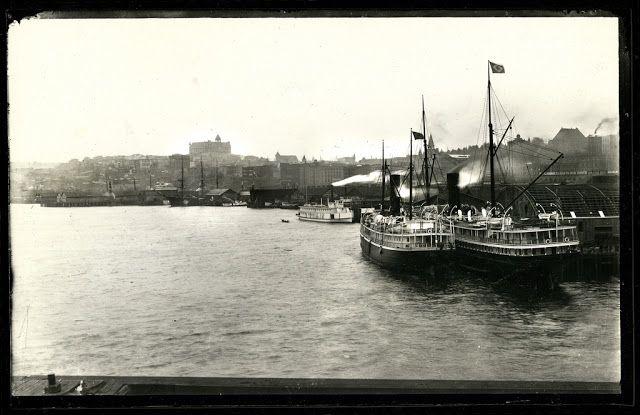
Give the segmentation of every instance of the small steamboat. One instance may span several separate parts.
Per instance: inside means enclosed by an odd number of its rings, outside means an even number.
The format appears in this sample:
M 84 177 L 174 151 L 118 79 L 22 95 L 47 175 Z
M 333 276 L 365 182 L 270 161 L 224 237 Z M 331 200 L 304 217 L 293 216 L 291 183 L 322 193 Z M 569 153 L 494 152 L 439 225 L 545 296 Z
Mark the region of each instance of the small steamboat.
M 331 202 L 327 202 L 327 205 L 322 204 L 306 204 L 300 207 L 297 215 L 300 220 L 331 223 L 352 223 L 353 221 L 354 213 L 352 209 L 344 205 L 343 201 L 339 200 Z

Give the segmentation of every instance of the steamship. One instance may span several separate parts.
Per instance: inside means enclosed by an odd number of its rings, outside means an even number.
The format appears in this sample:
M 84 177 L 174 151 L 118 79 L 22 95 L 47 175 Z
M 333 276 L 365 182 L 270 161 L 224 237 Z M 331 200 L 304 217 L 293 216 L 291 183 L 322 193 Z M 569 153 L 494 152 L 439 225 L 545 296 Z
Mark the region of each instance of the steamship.
M 380 209 L 362 210 L 360 226 L 360 243 L 363 254 L 373 261 L 382 265 L 402 268 L 411 267 L 433 272 L 436 266 L 448 266 L 451 255 L 454 251 L 454 225 L 443 218 L 443 213 L 437 205 L 425 206 L 414 212 L 413 203 L 413 155 L 412 148 L 414 139 L 421 139 L 424 143 L 424 179 L 426 202 L 429 198 L 429 157 L 426 136 L 426 120 L 423 101 L 422 108 L 423 134 L 411 131 L 410 141 L 411 146 L 408 176 L 409 182 L 409 201 L 406 211 L 400 212 L 400 175 L 390 175 L 390 211 L 384 211 L 385 189 L 385 178 L 388 168 L 384 156 L 384 141 L 382 153 L 382 200 Z
M 491 118 L 491 83 L 489 74 L 487 93 L 488 109 L 488 132 L 489 142 L 487 158 L 489 160 L 490 172 L 491 200 L 488 209 L 483 208 L 473 214 L 470 206 L 464 215 L 462 209 L 456 209 L 457 205 L 450 209 L 447 220 L 453 227 L 455 234 L 455 248 L 464 266 L 481 271 L 493 272 L 499 275 L 509 275 L 518 274 L 533 277 L 549 277 L 569 257 L 579 253 L 580 247 L 576 227 L 571 225 L 559 225 L 559 212 L 542 213 L 536 218 L 515 220 L 509 214 L 516 200 L 563 156 L 562 152 L 530 183 L 506 206 L 496 202 L 495 191 L 494 162 L 499 146 L 511 125 L 513 117 L 497 146 L 494 143 L 494 128 Z M 457 174 L 453 176 L 454 183 L 449 183 L 450 204 L 458 203 L 456 195 L 451 200 L 451 193 L 458 195 Z M 493 73 L 504 73 L 504 68 L 489 61 L 489 67 Z
M 307 204 L 300 206 L 299 211 L 297 214 L 298 218 L 303 221 L 310 221 L 330 223 L 352 223 L 353 221 L 354 213 L 352 209 L 346 206 L 342 200 L 338 200 L 334 201 L 327 201 L 327 205 L 322 204 L 322 200 L 320 204 Z

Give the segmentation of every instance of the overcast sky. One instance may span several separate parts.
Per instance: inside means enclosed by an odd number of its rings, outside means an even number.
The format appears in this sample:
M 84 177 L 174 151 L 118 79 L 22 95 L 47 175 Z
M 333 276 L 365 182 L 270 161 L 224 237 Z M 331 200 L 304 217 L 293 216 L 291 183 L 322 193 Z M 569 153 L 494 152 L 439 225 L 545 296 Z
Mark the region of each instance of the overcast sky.
M 10 161 L 58 161 L 103 155 L 188 153 L 188 142 L 212 139 L 218 134 L 231 144 L 233 154 L 273 156 L 277 152 L 326 159 L 355 154 L 357 158 L 379 156 L 380 142 L 384 138 L 389 155 L 407 154 L 409 129 L 420 129 L 420 96 L 425 95 L 428 125 L 438 147 L 459 147 L 476 143 L 486 89 L 487 59 L 505 66 L 506 73 L 492 75 L 492 84 L 507 112 L 516 116 L 515 131 L 526 137 L 552 138 L 560 127 L 578 127 L 587 136 L 604 117 L 618 117 L 618 60 L 617 19 L 609 18 L 320 18 L 204 19 L 31 19 L 10 25 L 8 51 Z

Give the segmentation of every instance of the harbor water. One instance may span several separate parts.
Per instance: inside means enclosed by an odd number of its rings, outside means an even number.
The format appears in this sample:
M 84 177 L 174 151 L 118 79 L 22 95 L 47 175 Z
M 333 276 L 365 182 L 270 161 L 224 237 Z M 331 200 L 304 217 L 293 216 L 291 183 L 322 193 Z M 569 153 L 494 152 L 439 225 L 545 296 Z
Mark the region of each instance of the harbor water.
M 298 221 L 294 210 L 205 207 L 132 206 L 77 208 L 45 208 L 35 205 L 12 205 L 10 209 L 12 269 L 12 375 L 58 374 L 77 375 L 437 379 L 619 381 L 620 375 L 619 278 L 593 278 L 589 275 L 561 282 L 557 291 L 542 293 L 523 291 L 488 277 L 455 272 L 431 277 L 382 269 L 361 255 L 358 224 L 328 224 Z

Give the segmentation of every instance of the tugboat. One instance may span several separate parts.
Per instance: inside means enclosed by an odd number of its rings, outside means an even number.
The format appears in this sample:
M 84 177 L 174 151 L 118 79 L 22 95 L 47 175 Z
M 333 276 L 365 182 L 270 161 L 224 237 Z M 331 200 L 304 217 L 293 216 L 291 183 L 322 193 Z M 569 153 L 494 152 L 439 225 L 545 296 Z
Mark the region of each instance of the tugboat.
M 400 175 L 389 175 L 391 183 L 390 206 L 388 211 L 384 211 L 385 191 L 385 179 L 388 169 L 384 156 L 384 141 L 382 151 L 382 193 L 380 209 L 363 210 L 360 225 L 360 243 L 363 254 L 373 261 L 385 266 L 407 268 L 416 268 L 434 274 L 437 268 L 447 266 L 454 251 L 454 243 L 453 224 L 443 219 L 444 206 L 441 211 L 438 205 L 424 206 L 418 211 L 414 213 L 413 200 L 413 139 L 425 139 L 425 185 L 428 190 L 430 184 L 428 170 L 428 155 L 426 141 L 426 119 L 423 100 L 422 114 L 423 128 L 422 134 L 412 131 L 410 139 L 411 145 L 408 176 L 409 182 L 409 200 L 405 214 L 400 212 Z
M 558 283 L 554 278 L 554 273 L 567 258 L 579 253 L 580 247 L 576 227 L 572 225 L 560 225 L 557 212 L 540 214 L 537 219 L 530 219 L 517 221 L 509 215 L 515 201 L 563 156 L 562 152 L 530 183 L 506 206 L 496 203 L 494 161 L 499 147 L 513 121 L 513 117 L 496 147 L 494 143 L 494 127 L 492 123 L 491 104 L 491 84 L 489 70 L 494 73 L 504 73 L 504 67 L 489 61 L 487 94 L 488 108 L 488 129 L 489 143 L 487 157 L 490 169 L 490 204 L 473 215 L 471 209 L 467 210 L 466 217 L 461 209 L 455 210 L 456 206 L 451 207 L 448 218 L 454 229 L 456 251 L 465 266 L 474 270 L 487 272 L 506 277 L 513 276 L 520 276 L 537 286 L 552 288 Z

